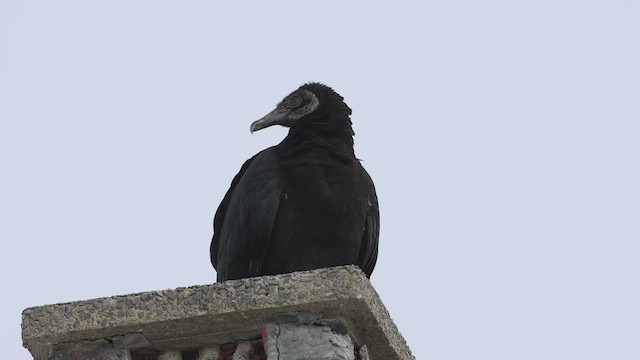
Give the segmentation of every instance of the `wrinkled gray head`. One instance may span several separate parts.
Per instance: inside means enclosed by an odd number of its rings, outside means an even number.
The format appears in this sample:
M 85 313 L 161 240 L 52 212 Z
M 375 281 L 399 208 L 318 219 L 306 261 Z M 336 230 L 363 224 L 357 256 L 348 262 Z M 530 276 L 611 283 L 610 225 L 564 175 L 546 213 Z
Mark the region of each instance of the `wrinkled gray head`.
M 311 113 L 317 109 L 320 103 L 318 98 L 311 90 L 300 88 L 287 96 L 277 105 L 275 109 L 260 119 L 252 123 L 249 130 L 252 132 L 274 125 L 278 125 L 290 127 L 299 119 Z

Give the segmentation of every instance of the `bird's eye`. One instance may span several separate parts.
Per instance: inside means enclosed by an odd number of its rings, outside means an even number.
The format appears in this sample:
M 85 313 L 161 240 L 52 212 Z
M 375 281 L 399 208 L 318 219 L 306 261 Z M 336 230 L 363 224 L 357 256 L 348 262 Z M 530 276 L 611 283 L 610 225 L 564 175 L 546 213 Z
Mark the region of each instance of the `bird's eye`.
M 283 100 L 281 105 L 287 108 L 295 108 L 301 105 L 302 99 L 298 96 L 289 96 Z

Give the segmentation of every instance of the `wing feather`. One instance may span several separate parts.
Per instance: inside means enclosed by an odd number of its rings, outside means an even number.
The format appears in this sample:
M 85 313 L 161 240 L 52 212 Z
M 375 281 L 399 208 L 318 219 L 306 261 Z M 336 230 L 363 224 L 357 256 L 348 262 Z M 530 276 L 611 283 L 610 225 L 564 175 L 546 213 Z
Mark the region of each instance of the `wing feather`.
M 368 199 L 368 204 L 366 211 L 366 216 L 365 229 L 362 240 L 361 255 L 360 254 L 361 262 L 361 267 L 364 273 L 369 277 L 371 276 L 377 260 L 378 250 L 379 228 L 379 212 L 377 196 L 376 196 L 375 191 Z
M 259 275 L 268 249 L 271 233 L 279 205 L 281 192 L 277 175 L 277 161 L 271 151 L 267 149 L 246 162 L 241 171 L 234 179 L 235 185 L 229 190 L 227 202 L 223 200 L 221 218 L 214 219 L 214 236 L 211 247 L 211 256 L 218 273 L 218 281 L 256 276 Z

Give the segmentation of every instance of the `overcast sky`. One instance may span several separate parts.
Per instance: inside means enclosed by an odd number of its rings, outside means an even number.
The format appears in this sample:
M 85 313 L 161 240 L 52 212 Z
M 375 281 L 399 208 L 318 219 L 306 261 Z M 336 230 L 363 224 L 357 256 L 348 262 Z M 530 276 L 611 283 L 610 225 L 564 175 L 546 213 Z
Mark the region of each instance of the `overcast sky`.
M 380 256 L 371 281 L 418 359 L 640 359 L 640 1 L 315 1 L 0 1 L 0 238 L 2 242 L 1 359 L 31 359 L 20 340 L 21 310 L 33 306 L 214 282 L 215 275 L 208 258 L 213 213 L 244 160 L 286 136 L 284 128 L 272 128 L 250 135 L 249 124 L 268 112 L 288 93 L 307 81 L 323 81 L 344 96 L 353 113 L 356 153 L 376 183 L 381 212 Z

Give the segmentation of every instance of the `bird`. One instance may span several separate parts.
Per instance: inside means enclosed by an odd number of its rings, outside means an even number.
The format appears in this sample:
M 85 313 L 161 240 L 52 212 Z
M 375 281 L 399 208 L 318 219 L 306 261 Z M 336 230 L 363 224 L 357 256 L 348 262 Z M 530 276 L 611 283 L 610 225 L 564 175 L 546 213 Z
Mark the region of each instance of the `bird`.
M 216 270 L 218 282 L 237 279 L 302 271 L 351 264 L 359 266 L 369 279 L 372 273 L 378 257 L 379 221 L 378 201 L 373 181 L 354 153 L 354 133 L 350 116 L 352 111 L 341 96 L 330 87 L 317 81 L 304 84 L 284 98 L 272 111 L 249 126 L 251 133 L 276 125 L 288 127 L 288 134 L 280 143 L 261 151 L 246 161 L 232 181 L 214 216 L 213 226 L 214 232 L 210 247 L 210 261 Z

